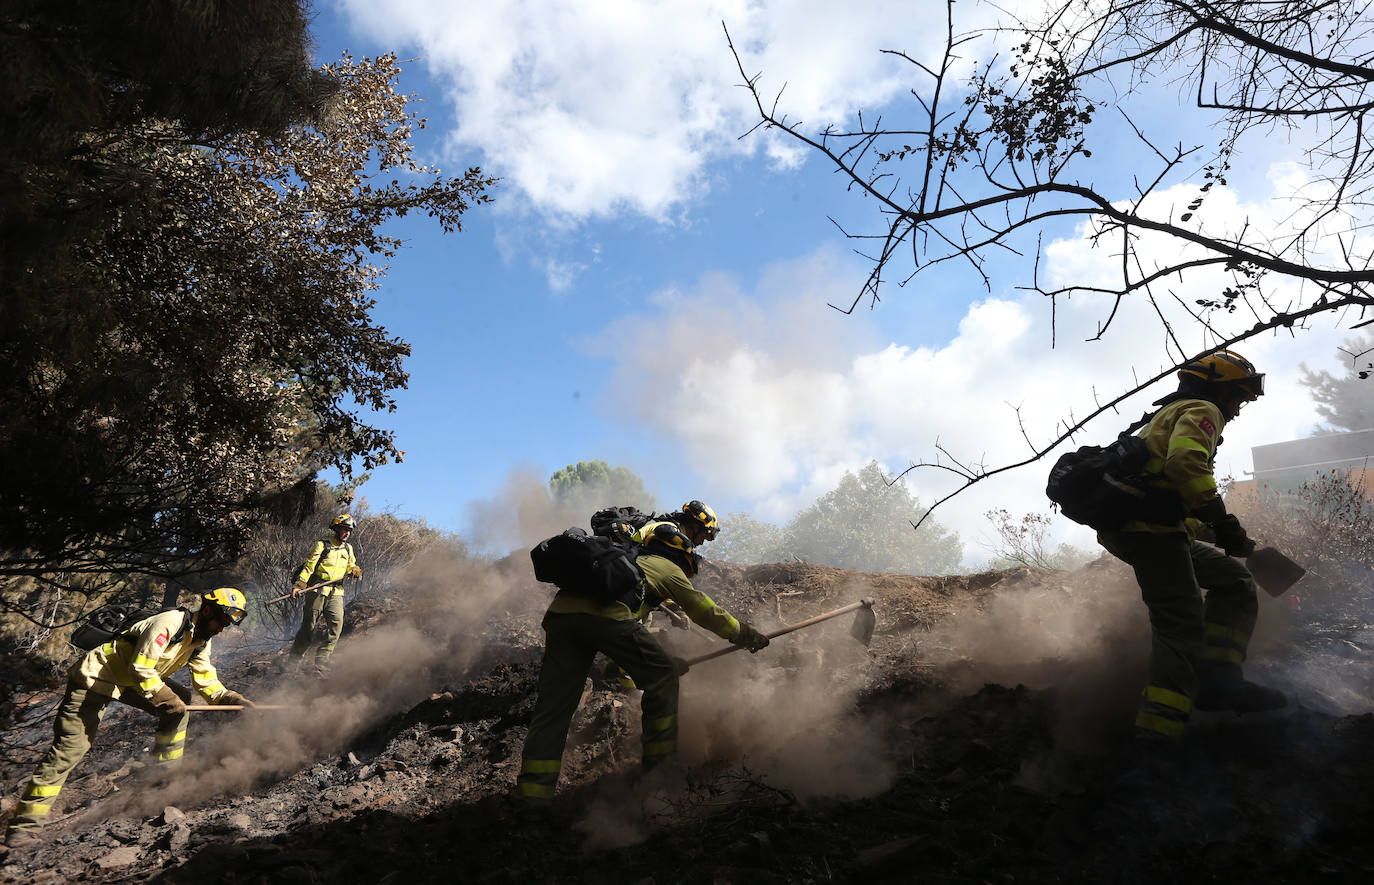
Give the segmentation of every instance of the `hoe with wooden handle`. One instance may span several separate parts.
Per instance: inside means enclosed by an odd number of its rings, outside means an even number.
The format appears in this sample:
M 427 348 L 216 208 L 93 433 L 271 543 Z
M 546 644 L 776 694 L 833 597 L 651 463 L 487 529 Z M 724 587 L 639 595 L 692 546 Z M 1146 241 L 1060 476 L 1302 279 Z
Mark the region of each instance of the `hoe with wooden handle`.
M 870 643 L 876 624 L 876 617 L 873 610 L 873 598 L 865 598 L 859 601 L 829 612 L 815 616 L 764 635 L 770 640 L 778 637 L 852 611 L 859 611 L 851 630 L 851 635 L 866 646 Z M 692 666 L 740 650 L 744 647 L 732 645 L 685 661 L 686 666 Z
M 330 581 L 328 581 L 306 587 L 302 592 L 302 594 L 327 586 L 336 584 L 345 579 L 347 575 Z M 262 604 L 268 605 L 292 598 L 294 594 L 288 593 L 270 600 Z

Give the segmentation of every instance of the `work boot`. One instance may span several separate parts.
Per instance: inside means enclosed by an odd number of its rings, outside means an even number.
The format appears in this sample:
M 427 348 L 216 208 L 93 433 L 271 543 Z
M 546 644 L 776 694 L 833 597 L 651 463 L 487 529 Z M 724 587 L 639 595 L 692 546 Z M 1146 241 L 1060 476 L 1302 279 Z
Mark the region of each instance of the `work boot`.
M 1204 665 L 1199 672 L 1199 686 L 1194 705 L 1199 711 L 1232 711 L 1242 713 L 1260 712 L 1284 708 L 1287 703 L 1286 696 L 1279 690 L 1245 680 L 1238 665 Z

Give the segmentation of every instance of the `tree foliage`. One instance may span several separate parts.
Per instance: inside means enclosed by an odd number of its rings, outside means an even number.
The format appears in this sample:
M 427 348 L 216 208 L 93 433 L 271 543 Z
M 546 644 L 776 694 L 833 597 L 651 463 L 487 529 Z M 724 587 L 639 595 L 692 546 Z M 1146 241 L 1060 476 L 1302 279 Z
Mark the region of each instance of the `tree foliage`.
M 914 536 L 910 530 L 911 520 L 921 514 L 920 504 L 901 481 L 889 484 L 880 465 L 874 460 L 856 474 L 847 472 L 836 487 L 793 518 L 784 529 L 783 550 L 802 560 L 846 569 L 928 575 L 958 572 L 963 552 L 959 536 L 932 520 L 926 521 Z
M 1067 416 L 1048 444 L 1029 443 L 1026 459 L 996 468 L 965 462 L 945 452 L 913 466 L 953 472 L 963 480 L 960 489 L 1041 458 L 1097 416 L 1164 377 L 1188 359 L 1269 331 L 1301 329 L 1314 315 L 1334 313 L 1353 322 L 1374 307 L 1374 242 L 1364 233 L 1374 192 L 1374 153 L 1365 121 L 1374 74 L 1368 53 L 1374 22 L 1369 3 L 1285 0 L 1259 4 L 1242 0 L 1057 0 L 1038 21 L 1018 22 L 991 33 L 959 33 L 953 0 L 948 0 L 944 53 L 932 63 L 897 50 L 884 51 L 912 74 L 910 115 L 859 114 L 855 126 L 809 126 L 787 119 L 782 90 L 771 101 L 731 44 L 763 127 L 800 142 L 832 164 L 847 186 L 874 207 L 870 229 L 844 230 L 870 262 L 870 272 L 847 310 L 866 299 L 876 304 L 891 279 L 903 286 L 936 266 L 957 261 L 991 291 L 1005 256 L 1024 256 L 1025 277 L 995 282 L 1042 293 L 1051 314 L 1062 299 L 1084 294 L 1106 303 L 1096 338 L 1106 336 L 1126 299 L 1144 299 L 1157 317 L 1172 366 L 1140 373 L 1135 387 L 1098 396 L 1099 408 L 1084 416 Z M 1299 161 L 1307 184 L 1286 218 L 1275 224 L 1227 224 L 1209 217 L 1206 206 L 1252 146 L 1277 134 L 1305 148 Z M 1080 279 L 1049 287 L 1040 278 L 1043 239 L 1065 233 L 1073 223 L 1114 256 L 1115 280 Z M 1175 285 L 1205 279 L 1219 294 L 1189 302 L 1176 294 Z M 1157 101 L 1173 94 L 1193 106 L 1184 112 L 1158 114 Z M 1102 161 L 1104 156 L 1145 158 L 1128 171 Z M 1163 195 L 1180 184 L 1194 195 L 1185 207 Z M 970 69 L 967 64 L 983 46 L 994 57 Z M 1008 59 L 995 55 L 993 37 L 1012 47 Z
M 777 562 L 788 558 L 784 546 L 784 530 L 779 526 L 756 519 L 746 512 L 731 512 L 722 520 L 718 537 L 702 550 L 709 558 L 741 564 L 755 564 Z
M 397 63 L 392 56 L 311 67 L 300 0 L 253 0 L 174 4 L 147 1 L 122 4 L 21 2 L 7 5 L 0 30 L 8 82 L 0 107 L 5 168 L 0 200 L 0 292 L 6 318 L 0 340 L 0 575 L 84 590 L 114 574 L 176 575 L 233 557 L 280 491 L 313 487 L 301 478 L 328 464 L 350 477 L 356 460 L 366 469 L 400 456 L 391 432 L 362 415 L 394 410 L 393 390 L 405 386 L 407 345 L 373 322 L 371 292 L 400 241 L 380 231 L 387 219 L 422 211 L 453 232 L 467 208 L 486 201 L 491 181 L 474 168 L 454 179 L 414 162 L 410 140 L 419 120 L 396 91 Z M 4 604 L 24 604 L 6 584 Z
M 1366 335 L 1346 341 L 1340 352 L 1350 365 L 1349 372 L 1337 376 L 1324 370 L 1314 372 L 1304 367 L 1300 381 L 1310 389 L 1319 414 L 1326 420 L 1329 430 L 1364 430 L 1374 428 L 1374 386 L 1369 379 L 1374 373 L 1374 365 L 1370 361 L 1370 354 L 1374 352 L 1374 335 Z
M 646 491 L 643 480 L 632 471 L 622 466 L 612 466 L 603 460 L 578 461 L 554 472 L 549 479 L 550 494 L 556 507 L 579 514 L 584 518 L 590 513 L 608 506 L 635 506 L 646 511 L 652 510 L 654 498 Z

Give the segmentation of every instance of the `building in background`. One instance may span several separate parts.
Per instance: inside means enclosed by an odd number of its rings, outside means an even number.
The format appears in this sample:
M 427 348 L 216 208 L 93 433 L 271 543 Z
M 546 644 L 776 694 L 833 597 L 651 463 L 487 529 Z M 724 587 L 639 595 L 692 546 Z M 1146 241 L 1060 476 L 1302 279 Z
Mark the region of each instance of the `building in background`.
M 1351 485 L 1361 489 L 1366 497 L 1374 501 L 1374 429 L 1326 434 L 1273 444 L 1252 447 L 1253 478 L 1231 482 L 1226 497 L 1228 508 L 1243 518 L 1263 490 L 1284 495 L 1296 494 L 1302 484 L 1334 471 L 1347 475 Z

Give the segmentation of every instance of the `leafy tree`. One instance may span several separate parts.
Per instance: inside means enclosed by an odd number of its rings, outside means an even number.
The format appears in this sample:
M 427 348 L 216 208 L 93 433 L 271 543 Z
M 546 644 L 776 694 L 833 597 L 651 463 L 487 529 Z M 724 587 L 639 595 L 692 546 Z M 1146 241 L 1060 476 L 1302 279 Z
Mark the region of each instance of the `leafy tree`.
M 703 548 L 703 553 L 709 558 L 741 564 L 754 564 L 776 562 L 785 558 L 783 529 L 773 524 L 756 519 L 746 512 L 732 512 L 722 520 L 718 537 Z
M 820 497 L 811 507 L 798 513 L 785 528 L 783 550 L 803 560 L 847 569 L 929 575 L 958 572 L 963 551 L 959 536 L 930 519 L 913 536 L 909 521 L 920 514 L 921 506 L 901 481 L 889 485 L 879 464 L 874 460 L 856 474 L 847 472 L 835 489 Z
M 610 506 L 635 506 L 646 511 L 652 510 L 654 499 L 645 489 L 643 480 L 630 470 L 622 466 L 613 467 L 601 460 L 577 462 L 554 472 L 549 481 L 550 494 L 555 506 L 563 511 L 577 515 L 582 522 L 590 512 Z
M 1374 30 L 1370 4 L 1279 0 L 1055 0 L 1038 19 L 965 34 L 955 24 L 955 1 L 947 0 L 946 48 L 935 62 L 884 49 L 912 74 L 910 114 L 858 114 L 854 125 L 806 126 L 786 116 L 785 92 L 772 97 L 730 44 L 764 127 L 796 141 L 832 164 L 846 187 L 872 206 L 872 226 L 844 231 L 862 244 L 871 269 L 848 309 L 867 299 L 876 304 L 891 279 L 903 286 L 937 265 L 966 267 L 988 291 L 1022 287 L 1045 295 L 1052 319 L 1058 302 L 1081 293 L 1104 305 L 1097 338 L 1106 336 L 1126 299 L 1144 300 L 1156 315 L 1173 367 L 1138 373 L 1136 386 L 1101 396 L 1090 414 L 1065 416 L 1049 443 L 1027 441 L 1030 454 L 1019 462 L 993 467 L 944 455 L 914 466 L 959 474 L 964 484 L 934 505 L 984 479 L 1038 460 L 1101 414 L 1164 377 L 1189 359 L 1274 330 L 1300 329 L 1317 313 L 1362 318 L 1374 304 L 1374 244 L 1363 232 L 1374 191 L 1374 154 L 1368 147 L 1369 92 L 1374 80 L 1367 49 Z M 1208 215 L 1207 201 L 1225 187 L 1250 146 L 1270 142 L 1275 129 L 1306 149 L 1298 160 L 1309 183 L 1282 224 L 1220 224 Z M 1075 225 L 1114 256 L 1115 279 L 1078 279 L 1048 289 L 1040 276 L 1042 245 Z M 1220 294 L 1188 303 L 1173 294 L 1176 282 L 1200 279 Z M 1035 258 L 1016 265 L 1028 279 L 1003 280 L 1003 255 Z M 1185 208 L 1161 195 L 1180 184 L 1194 195 Z M 1187 112 L 1158 113 L 1160 99 L 1191 102 Z M 1009 59 L 999 56 L 993 38 L 1013 47 Z M 965 71 L 981 46 L 990 59 Z M 1200 352 L 1182 336 L 1186 331 L 1206 342 Z M 1101 164 L 1138 158 L 1130 170 Z
M 357 407 L 382 414 L 395 409 L 392 391 L 405 385 L 407 345 L 373 323 L 371 292 L 400 241 L 378 231 L 389 218 L 422 211 L 452 232 L 469 206 L 486 201 L 491 181 L 474 168 L 454 179 L 414 162 L 409 138 L 419 121 L 395 89 L 398 70 L 394 56 L 311 67 L 301 0 L 44 4 L 20 0 L 0 15 L 8 87 L 0 103 L 5 171 L 0 196 L 0 408 L 0 604 L 35 616 L 37 600 L 23 587 L 53 586 L 87 592 L 110 583 L 110 575 L 178 576 L 233 557 L 265 514 L 302 510 L 277 496 L 309 489 L 312 470 L 332 464 L 346 476 L 399 457 L 392 433 L 363 419 Z
M 1303 367 L 1301 383 L 1310 388 L 1319 413 L 1330 425 L 1326 430 L 1362 430 L 1374 428 L 1374 381 L 1369 380 L 1374 373 L 1374 365 L 1370 365 L 1369 354 L 1374 351 L 1374 335 L 1367 334 L 1363 337 L 1348 340 L 1341 349 L 1342 355 L 1349 360 L 1350 370 L 1346 375 L 1336 376 L 1324 370 L 1315 372 Z

